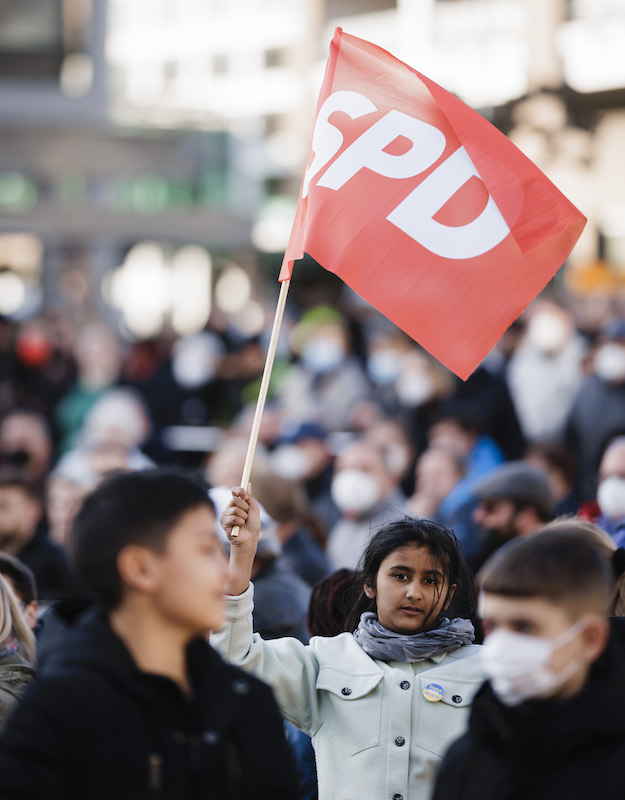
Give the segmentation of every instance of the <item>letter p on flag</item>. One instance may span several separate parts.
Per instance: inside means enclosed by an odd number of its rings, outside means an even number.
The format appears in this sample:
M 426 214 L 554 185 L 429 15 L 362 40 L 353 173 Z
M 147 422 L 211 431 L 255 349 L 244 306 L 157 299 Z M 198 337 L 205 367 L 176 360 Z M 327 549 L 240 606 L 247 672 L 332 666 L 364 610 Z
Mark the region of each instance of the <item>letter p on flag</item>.
M 583 230 L 586 219 L 506 136 L 456 97 L 377 46 L 336 29 L 319 98 L 311 151 L 279 280 L 290 279 L 294 262 L 307 254 L 338 277 L 461 378 L 467 379 L 511 324 L 561 267 Z

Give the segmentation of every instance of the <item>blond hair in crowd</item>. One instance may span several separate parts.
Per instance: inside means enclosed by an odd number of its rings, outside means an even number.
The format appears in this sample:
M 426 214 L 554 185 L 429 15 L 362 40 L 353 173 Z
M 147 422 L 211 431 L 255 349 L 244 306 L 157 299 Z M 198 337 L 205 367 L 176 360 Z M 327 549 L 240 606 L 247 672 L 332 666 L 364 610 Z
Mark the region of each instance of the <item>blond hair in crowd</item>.
M 20 606 L 14 591 L 6 580 L 0 576 L 0 649 L 4 646 L 7 641 L 13 638 L 17 645 L 19 653 L 30 665 L 34 665 L 36 656 L 36 647 L 34 635 L 21 612 Z

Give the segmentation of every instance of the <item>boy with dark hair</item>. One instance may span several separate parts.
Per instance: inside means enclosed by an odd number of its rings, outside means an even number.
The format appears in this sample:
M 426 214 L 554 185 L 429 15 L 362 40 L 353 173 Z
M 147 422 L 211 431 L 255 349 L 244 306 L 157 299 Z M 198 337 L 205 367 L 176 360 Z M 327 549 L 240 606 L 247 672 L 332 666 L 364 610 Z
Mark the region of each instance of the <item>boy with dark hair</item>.
M 114 476 L 87 498 L 75 521 L 72 544 L 77 571 L 96 599 L 96 606 L 82 617 L 43 680 L 37 681 L 14 715 L 0 741 L 0 797 L 27 800 L 73 798 L 77 800 L 204 799 L 297 798 L 297 782 L 277 707 L 267 686 L 223 662 L 206 642 L 203 634 L 222 625 L 227 562 L 215 530 L 215 514 L 206 490 L 186 477 L 155 471 Z
M 475 697 L 467 733 L 451 746 L 440 767 L 433 800 L 550 800 L 554 798 L 620 800 L 624 797 L 622 774 L 625 760 L 625 694 L 622 686 L 624 665 L 610 638 L 606 611 L 614 584 L 611 568 L 593 544 L 571 526 L 571 531 L 540 532 L 531 537 L 509 542 L 488 561 L 479 576 L 481 591 L 481 609 L 486 637 L 481 656 L 489 679 Z

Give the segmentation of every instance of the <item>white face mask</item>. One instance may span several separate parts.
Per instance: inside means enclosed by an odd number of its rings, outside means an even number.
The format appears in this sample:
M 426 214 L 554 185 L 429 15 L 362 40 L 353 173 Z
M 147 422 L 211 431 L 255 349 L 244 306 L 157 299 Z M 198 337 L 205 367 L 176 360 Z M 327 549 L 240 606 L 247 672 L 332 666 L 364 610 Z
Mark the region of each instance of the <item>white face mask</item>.
M 549 313 L 537 313 L 532 318 L 528 326 L 527 335 L 530 342 L 536 349 L 545 354 L 554 354 L 560 351 L 568 341 L 569 335 L 569 331 L 564 320 L 553 314 Z
M 336 370 L 343 362 L 345 358 L 345 352 L 341 345 L 329 338 L 323 337 L 319 337 L 309 340 L 302 350 L 301 354 L 301 358 L 306 367 L 316 374 L 325 374 Z
M 398 444 L 389 446 L 385 454 L 385 458 L 388 469 L 395 477 L 402 477 L 406 471 L 410 463 L 410 455 L 409 450 Z
M 379 385 L 390 385 L 397 379 L 401 371 L 401 361 L 399 356 L 394 350 L 378 350 L 370 355 L 367 360 L 367 371 L 372 381 Z
M 553 640 L 502 630 L 497 630 L 487 637 L 480 651 L 483 666 L 494 692 L 503 703 L 509 706 L 514 706 L 533 698 L 545 698 L 551 696 L 555 690 L 564 684 L 581 666 L 581 659 L 573 658 L 562 671 L 555 673 L 548 663 L 553 653 L 574 639 L 586 625 L 585 620 L 580 620 Z
M 395 387 L 396 393 L 400 403 L 405 407 L 412 408 L 419 406 L 431 399 L 435 393 L 435 387 L 432 379 L 427 373 L 413 370 L 406 372 L 398 378 Z
M 597 501 L 602 512 L 607 518 L 617 520 L 625 517 L 625 479 L 615 475 L 604 479 L 599 485 L 597 493 Z
M 308 474 L 310 467 L 310 463 L 305 452 L 295 444 L 286 444 L 280 446 L 274 450 L 270 457 L 271 464 L 276 473 L 282 477 L 291 480 L 297 481 L 302 479 Z
M 371 510 L 380 500 L 380 489 L 375 479 L 368 474 L 359 470 L 343 470 L 334 477 L 331 486 L 331 495 L 338 508 L 343 512 L 360 516 Z
M 185 389 L 194 389 L 204 385 L 214 377 L 219 359 L 224 353 L 223 346 L 216 336 L 206 333 L 201 333 L 179 339 L 174 346 L 172 361 L 172 370 L 175 381 Z
M 594 369 L 597 376 L 610 383 L 619 383 L 625 380 L 625 347 L 615 342 L 607 342 L 600 347 L 595 354 L 594 363 Z

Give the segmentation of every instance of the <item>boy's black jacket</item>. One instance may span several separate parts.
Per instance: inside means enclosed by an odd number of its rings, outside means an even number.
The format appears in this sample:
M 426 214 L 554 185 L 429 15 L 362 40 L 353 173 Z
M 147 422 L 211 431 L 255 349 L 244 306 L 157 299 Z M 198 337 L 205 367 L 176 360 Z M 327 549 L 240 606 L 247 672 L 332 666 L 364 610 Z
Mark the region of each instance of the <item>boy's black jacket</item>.
M 240 800 L 256 799 L 291 800 L 298 797 L 296 773 L 283 732 L 283 723 L 269 687 L 224 662 L 204 640 L 194 640 L 186 651 L 194 698 L 189 701 L 169 678 L 139 671 L 120 639 L 115 635 L 102 612 L 90 608 L 65 642 L 64 650 L 47 671 L 47 677 L 35 681 L 0 738 L 0 797 L 4 800 L 144 800 Z
M 451 745 L 440 768 L 432 800 L 553 800 L 560 797 L 569 800 L 623 800 L 625 796 L 625 651 L 622 626 L 619 621 L 613 625 L 611 640 L 607 650 L 594 665 L 586 685 L 579 694 L 567 701 L 531 701 L 516 707 L 507 707 L 497 699 L 488 682 L 480 689 L 473 702 L 468 732 Z

